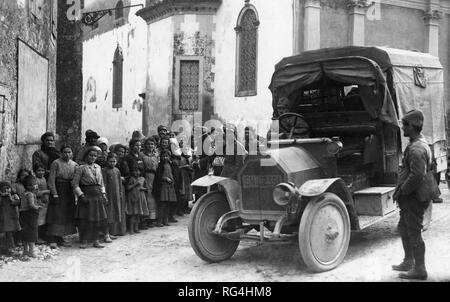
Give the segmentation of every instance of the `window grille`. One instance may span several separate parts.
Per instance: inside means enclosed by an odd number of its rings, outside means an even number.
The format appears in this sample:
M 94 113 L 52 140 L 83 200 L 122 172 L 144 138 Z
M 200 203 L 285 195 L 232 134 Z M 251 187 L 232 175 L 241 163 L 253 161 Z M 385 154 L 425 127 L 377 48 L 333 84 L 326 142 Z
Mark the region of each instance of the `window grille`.
M 251 6 L 244 8 L 239 17 L 238 25 L 236 29 L 238 42 L 237 73 L 237 96 L 253 96 L 257 94 L 257 68 L 258 46 L 258 31 L 259 23 L 257 14 L 253 7 Z
M 180 97 L 179 95 L 180 103 L 180 110 L 187 111 L 196 111 L 199 109 L 200 77 L 200 65 L 198 60 L 181 60 L 180 63 Z

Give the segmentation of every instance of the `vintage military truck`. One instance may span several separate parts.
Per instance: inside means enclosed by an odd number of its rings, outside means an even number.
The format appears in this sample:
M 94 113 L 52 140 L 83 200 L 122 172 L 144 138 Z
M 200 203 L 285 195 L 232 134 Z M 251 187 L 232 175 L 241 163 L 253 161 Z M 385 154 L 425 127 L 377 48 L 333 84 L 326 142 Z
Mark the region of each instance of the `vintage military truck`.
M 423 110 L 426 119 L 423 133 L 432 146 L 439 171 L 446 171 L 446 143 L 443 95 L 443 70 L 438 58 L 422 53 L 378 47 L 345 47 L 311 51 L 283 59 L 276 67 L 270 87 L 273 94 L 274 120 L 280 123 L 280 132 L 287 134 L 284 139 L 273 139 L 267 148 L 256 155 L 248 156 L 236 179 L 208 176 L 194 182 L 192 186 L 219 187 L 201 198 L 194 206 L 189 222 L 189 236 L 192 247 L 199 257 L 208 262 L 221 262 L 233 256 L 241 240 L 252 240 L 264 243 L 284 243 L 297 238 L 303 260 L 312 272 L 321 272 L 333 269 L 342 262 L 348 249 L 351 232 L 361 230 L 388 217 L 397 211 L 393 196 L 403 149 L 407 142 L 400 132 L 399 120 L 405 113 L 413 109 Z M 279 116 L 278 100 L 289 100 L 289 112 Z

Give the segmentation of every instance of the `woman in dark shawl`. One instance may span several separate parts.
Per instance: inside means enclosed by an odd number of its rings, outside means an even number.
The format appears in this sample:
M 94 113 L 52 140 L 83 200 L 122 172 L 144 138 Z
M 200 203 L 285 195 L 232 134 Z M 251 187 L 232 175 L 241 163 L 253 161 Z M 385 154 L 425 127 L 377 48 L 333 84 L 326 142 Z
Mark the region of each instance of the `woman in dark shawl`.
M 48 132 L 43 134 L 41 138 L 42 146 L 41 144 L 41 149 L 36 151 L 32 156 L 32 163 L 33 167 L 40 166 L 44 167 L 46 170 L 45 178 L 48 179 L 50 172 L 50 168 L 52 163 L 56 160 L 60 158 L 60 154 L 55 146 L 55 136 L 52 132 Z

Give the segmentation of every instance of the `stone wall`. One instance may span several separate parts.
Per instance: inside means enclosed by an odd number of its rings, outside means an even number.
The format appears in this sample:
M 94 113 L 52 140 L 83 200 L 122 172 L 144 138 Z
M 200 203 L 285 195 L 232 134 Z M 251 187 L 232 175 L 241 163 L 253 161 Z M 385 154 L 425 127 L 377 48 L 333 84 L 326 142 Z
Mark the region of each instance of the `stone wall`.
M 28 9 L 28 1 L 22 0 L 0 0 L 0 38 L 1 42 L 0 53 L 0 86 L 10 94 L 5 107 L 5 113 L 0 113 L 0 139 L 3 146 L 0 150 L 0 179 L 14 180 L 20 168 L 31 168 L 31 155 L 40 145 L 16 145 L 17 124 L 17 109 L 18 53 L 18 39 L 22 40 L 48 60 L 49 64 L 48 87 L 47 130 L 56 131 L 56 50 L 57 46 L 56 39 L 52 36 L 51 17 L 52 19 L 51 9 L 52 1 L 42 1 L 42 19 L 36 18 Z

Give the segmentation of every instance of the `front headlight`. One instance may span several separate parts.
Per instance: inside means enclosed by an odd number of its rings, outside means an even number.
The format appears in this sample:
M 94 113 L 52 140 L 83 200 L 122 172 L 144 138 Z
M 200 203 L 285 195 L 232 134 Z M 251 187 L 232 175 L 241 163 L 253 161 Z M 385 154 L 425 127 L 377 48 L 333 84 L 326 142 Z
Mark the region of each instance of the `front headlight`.
M 286 207 L 298 196 L 298 192 L 294 185 L 290 184 L 289 184 L 284 183 L 277 185 L 273 191 L 273 198 L 276 204 L 280 205 L 278 206 Z

